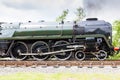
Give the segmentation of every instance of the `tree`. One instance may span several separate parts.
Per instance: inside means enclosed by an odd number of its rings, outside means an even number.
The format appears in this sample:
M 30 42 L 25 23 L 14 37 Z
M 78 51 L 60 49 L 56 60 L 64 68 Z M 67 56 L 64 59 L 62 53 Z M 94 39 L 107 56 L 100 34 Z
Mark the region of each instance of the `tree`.
M 69 10 L 67 9 L 63 11 L 61 15 L 57 18 L 56 17 L 56 21 L 64 21 L 65 20 L 67 15 L 68 15 Z
M 114 30 L 113 35 L 113 45 L 116 46 L 120 46 L 120 20 L 116 20 L 113 24 L 113 32 Z
M 113 41 L 112 42 L 114 46 L 119 47 L 120 45 L 120 20 L 116 20 L 113 24 L 113 28 L 112 26 L 113 30 L 113 36 L 112 37 Z M 120 51 L 119 54 L 114 54 L 113 56 L 109 56 L 109 59 L 115 60 L 119 60 L 120 58 Z
M 77 17 L 75 21 L 80 21 L 86 16 L 85 12 L 83 8 L 80 7 L 76 9 L 77 11 L 75 13 Z

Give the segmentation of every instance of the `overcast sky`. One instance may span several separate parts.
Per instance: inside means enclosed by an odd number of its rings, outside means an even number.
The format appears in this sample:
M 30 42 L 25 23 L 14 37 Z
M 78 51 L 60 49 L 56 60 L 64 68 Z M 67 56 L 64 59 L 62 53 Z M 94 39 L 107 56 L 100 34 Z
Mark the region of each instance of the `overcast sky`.
M 75 15 L 74 13 L 78 7 L 83 7 L 85 10 L 88 18 L 89 17 L 98 17 L 99 19 L 103 19 L 108 21 L 111 22 L 112 22 L 117 19 L 120 19 L 120 0 L 0 0 L 0 22 L 21 22 L 32 21 L 36 22 L 41 20 L 50 21 L 55 21 L 57 16 L 58 17 L 61 14 L 63 10 L 68 9 L 69 9 L 69 15 L 67 16 L 67 20 L 73 21 L 75 19 Z

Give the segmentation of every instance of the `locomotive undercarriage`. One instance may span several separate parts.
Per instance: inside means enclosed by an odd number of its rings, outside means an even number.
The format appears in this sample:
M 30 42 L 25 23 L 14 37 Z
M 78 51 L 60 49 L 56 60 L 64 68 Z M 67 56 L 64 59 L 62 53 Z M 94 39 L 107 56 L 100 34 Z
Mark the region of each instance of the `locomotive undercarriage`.
M 63 39 L 61 40 L 29 40 L 31 41 L 23 40 L 18 40 L 5 42 L 4 44 L 8 45 L 10 47 L 7 47 L 2 50 L 1 55 L 2 56 L 7 55 L 11 57 L 16 60 L 24 60 L 30 58 L 32 58 L 32 60 L 81 60 L 97 58 L 99 60 L 104 60 L 109 56 L 108 52 L 106 48 L 106 43 L 103 42 L 101 43 L 94 41 L 94 39 L 74 39 L 76 40 L 68 39 Z M 7 48 L 7 50 L 5 49 Z

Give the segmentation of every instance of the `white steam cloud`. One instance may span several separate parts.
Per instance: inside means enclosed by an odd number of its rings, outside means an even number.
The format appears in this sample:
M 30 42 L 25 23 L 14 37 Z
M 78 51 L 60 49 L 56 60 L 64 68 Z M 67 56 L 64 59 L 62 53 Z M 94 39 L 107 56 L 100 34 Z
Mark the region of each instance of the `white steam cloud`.
M 73 20 L 75 16 L 74 13 L 75 9 L 81 6 L 82 6 L 82 0 L 1 0 L 0 2 L 2 5 L 0 5 L 0 7 L 3 6 L 5 9 L 2 11 L 1 12 L 3 13 L 2 17 L 3 15 L 6 16 L 5 14 L 9 13 L 9 18 L 14 18 L 15 16 L 17 20 L 14 21 L 21 20 L 23 21 L 28 20 L 36 21 L 40 20 L 51 21 L 55 21 L 57 16 L 61 15 L 62 11 L 66 9 L 69 9 L 70 11 L 70 13 L 67 18 L 69 19 L 67 20 Z
M 69 9 L 70 12 L 68 16 L 67 15 L 67 20 L 74 20 L 75 17 L 74 12 L 77 10 L 75 9 L 81 6 L 84 7 L 85 11 L 86 11 L 87 17 L 97 17 L 97 18 L 111 22 L 113 22 L 115 20 L 120 19 L 120 0 L 0 0 L 0 21 L 5 21 L 9 22 L 18 21 L 29 21 L 27 20 L 36 21 L 42 20 L 49 21 L 55 21 L 56 17 L 57 17 L 61 14 L 63 10 L 68 9 Z
M 97 17 L 101 19 L 104 19 L 108 21 L 113 22 L 115 20 L 120 19 L 120 0 L 83 0 L 83 4 L 86 12 L 87 13 L 87 17 Z

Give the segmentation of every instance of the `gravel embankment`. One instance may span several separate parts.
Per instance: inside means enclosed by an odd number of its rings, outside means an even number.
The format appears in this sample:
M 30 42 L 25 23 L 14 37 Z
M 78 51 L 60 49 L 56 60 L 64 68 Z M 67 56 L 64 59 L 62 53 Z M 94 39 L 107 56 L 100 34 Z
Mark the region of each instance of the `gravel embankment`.
M 47 68 L 39 67 L 34 68 L 30 67 L 0 67 L 0 75 L 5 75 L 12 74 L 20 72 L 30 72 L 45 73 L 70 73 L 68 72 L 73 73 L 100 73 L 100 74 L 104 73 L 105 74 L 110 73 L 117 74 L 115 73 L 119 74 L 118 73 L 120 74 L 120 67 L 114 68 L 108 66 L 108 67 L 101 68 L 97 67 L 89 68 L 85 67 L 81 68 L 75 67 L 68 68 L 64 67 L 55 68 L 53 67 L 45 67 Z

